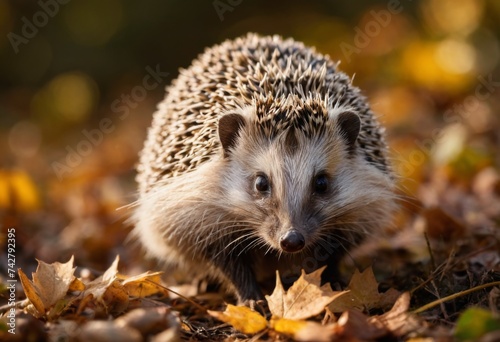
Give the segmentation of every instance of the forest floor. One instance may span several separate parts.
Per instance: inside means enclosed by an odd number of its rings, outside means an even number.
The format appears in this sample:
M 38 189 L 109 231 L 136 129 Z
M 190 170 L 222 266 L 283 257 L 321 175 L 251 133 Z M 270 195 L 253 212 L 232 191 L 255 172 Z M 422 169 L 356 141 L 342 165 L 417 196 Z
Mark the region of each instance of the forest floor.
M 127 204 L 134 187 L 130 173 L 124 173 L 122 167 L 107 167 L 102 163 L 110 163 L 106 148 L 95 150 L 92 166 L 62 181 L 47 179 L 35 181 L 23 170 L 4 171 L 0 180 L 8 186 L 15 205 L 2 212 L 0 243 L 3 249 L 0 270 L 0 339 L 15 341 L 94 341 L 237 340 L 322 340 L 357 341 L 374 340 L 449 341 L 500 341 L 500 172 L 495 166 L 498 155 L 492 154 L 485 157 L 466 147 L 445 165 L 426 160 L 421 166 L 418 180 L 400 184 L 402 189 L 411 188 L 413 195 L 402 195 L 401 207 L 393 227 L 384 238 L 371 238 L 349 254 L 342 267 L 348 286 L 324 287 L 319 282 L 319 273 L 304 275 L 286 292 L 279 285 L 265 303 L 257 303 L 255 311 L 228 305 L 235 300 L 214 290 L 202 280 L 162 273 L 162 266 L 144 259 L 141 249 L 126 237 L 131 229 L 126 222 L 126 210 L 115 210 Z

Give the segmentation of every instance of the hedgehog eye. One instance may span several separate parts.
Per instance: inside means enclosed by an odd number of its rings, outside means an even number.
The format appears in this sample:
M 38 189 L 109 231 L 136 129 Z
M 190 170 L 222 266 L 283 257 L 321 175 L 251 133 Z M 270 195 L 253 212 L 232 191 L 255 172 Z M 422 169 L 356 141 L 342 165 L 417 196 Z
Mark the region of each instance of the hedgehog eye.
M 314 182 L 313 184 L 314 188 L 314 192 L 318 194 L 322 194 L 326 193 L 328 189 L 328 185 L 329 181 L 327 175 L 325 174 L 319 174 L 314 178 Z
M 262 174 L 258 174 L 255 179 L 255 181 L 254 185 L 256 190 L 260 192 L 268 192 L 270 187 L 269 182 L 269 181 L 266 175 Z

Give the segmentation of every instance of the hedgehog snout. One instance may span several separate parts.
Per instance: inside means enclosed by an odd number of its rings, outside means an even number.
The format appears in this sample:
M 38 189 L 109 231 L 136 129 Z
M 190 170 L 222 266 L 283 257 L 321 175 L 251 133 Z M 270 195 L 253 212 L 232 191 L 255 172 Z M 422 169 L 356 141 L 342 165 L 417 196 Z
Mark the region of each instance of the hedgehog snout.
M 282 249 L 286 252 L 292 253 L 297 252 L 303 249 L 305 245 L 305 238 L 301 233 L 294 229 L 290 229 L 284 234 L 280 238 L 279 242 Z

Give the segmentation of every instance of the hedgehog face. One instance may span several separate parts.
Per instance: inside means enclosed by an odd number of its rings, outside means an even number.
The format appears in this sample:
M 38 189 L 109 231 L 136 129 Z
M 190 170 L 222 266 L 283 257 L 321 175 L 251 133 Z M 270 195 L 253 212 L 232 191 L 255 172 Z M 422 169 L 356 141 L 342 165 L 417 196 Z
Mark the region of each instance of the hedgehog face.
M 334 177 L 337 166 L 335 161 L 340 159 L 344 151 L 340 148 L 336 148 L 326 151 L 332 141 L 325 136 L 307 137 L 291 128 L 267 144 L 262 144 L 259 152 L 250 157 L 252 161 L 248 166 L 253 172 L 247 182 L 253 187 L 246 189 L 258 210 L 262 224 L 259 228 L 259 234 L 266 243 L 277 250 L 289 253 L 298 252 L 311 245 L 316 239 L 316 235 L 322 220 L 322 209 L 325 201 L 329 201 L 335 194 Z M 344 146 L 340 140 L 330 146 Z
M 346 196 L 341 192 L 346 189 L 338 186 L 338 175 L 351 167 L 355 156 L 354 146 L 359 130 L 359 119 L 355 113 L 341 112 L 322 121 L 317 120 L 316 130 L 304 130 L 290 125 L 273 136 L 269 136 L 263 126 L 239 114 L 226 115 L 220 120 L 219 133 L 224 154 L 229 166 L 226 179 L 230 200 L 241 213 L 243 217 L 242 221 L 257 223 L 255 229 L 259 239 L 269 247 L 281 252 L 295 253 L 308 249 L 322 238 L 323 231 L 322 227 L 328 219 L 325 208 L 331 209 L 331 205 Z

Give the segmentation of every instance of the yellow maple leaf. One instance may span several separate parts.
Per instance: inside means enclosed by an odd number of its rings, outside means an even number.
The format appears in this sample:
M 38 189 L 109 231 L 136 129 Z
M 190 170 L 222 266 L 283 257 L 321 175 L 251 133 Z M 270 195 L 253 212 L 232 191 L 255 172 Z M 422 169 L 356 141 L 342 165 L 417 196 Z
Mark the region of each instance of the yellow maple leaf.
M 332 326 L 325 326 L 313 321 L 293 320 L 282 318 L 278 318 L 272 317 L 270 323 L 270 327 L 277 332 L 291 336 L 297 341 L 315 341 L 319 342 L 324 341 L 332 341 L 333 331 Z
M 236 329 L 246 334 L 255 334 L 263 330 L 267 327 L 267 322 L 265 318 L 257 312 L 252 310 L 245 306 L 236 306 L 228 304 L 226 309 L 224 312 L 214 311 L 208 310 L 208 313 L 219 320 L 230 324 Z
M 297 320 L 305 319 L 316 315 L 322 312 L 327 305 L 333 300 L 338 297 L 345 294 L 345 291 L 332 291 L 331 287 L 329 283 L 321 286 L 321 274 L 325 268 L 324 267 L 305 275 L 304 269 L 298 280 L 285 292 L 278 273 L 276 277 L 276 286 L 273 292 L 270 296 L 266 296 L 270 310 L 273 316 L 286 319 Z
M 167 293 L 161 284 L 161 274 L 164 272 L 153 272 L 147 271 L 147 272 L 131 277 L 119 276 L 125 279 L 122 282 L 122 283 L 129 296 L 139 297 L 140 298 L 150 296 L 159 293 Z

